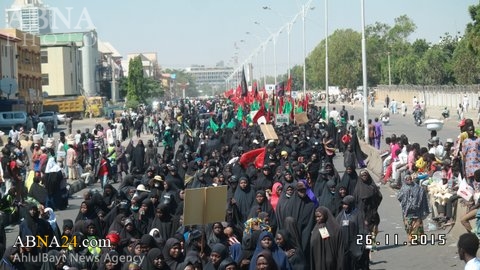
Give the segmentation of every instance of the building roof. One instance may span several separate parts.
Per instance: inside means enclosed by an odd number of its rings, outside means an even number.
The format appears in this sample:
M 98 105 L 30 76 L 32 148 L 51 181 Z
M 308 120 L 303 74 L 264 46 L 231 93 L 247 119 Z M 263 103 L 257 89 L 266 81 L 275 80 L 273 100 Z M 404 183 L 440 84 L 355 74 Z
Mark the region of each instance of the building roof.
M 13 41 L 21 41 L 21 39 L 13 36 L 11 36 L 5 33 L 1 33 L 1 30 L 0 33 L 0 39 L 3 39 Z
M 69 44 L 73 42 L 80 46 L 84 45 L 83 44 L 83 40 L 85 33 L 88 33 L 92 31 L 84 31 L 86 32 L 82 32 L 60 33 L 54 33 L 42 35 L 39 36 L 41 45 L 50 45 Z
M 112 57 L 117 58 L 122 58 L 122 55 L 108 42 L 104 42 L 99 40 L 98 47 L 99 52 L 105 54 L 112 54 Z
M 15 7 L 19 7 L 32 6 L 43 6 L 43 1 L 39 0 L 33 0 L 32 3 L 33 4 L 28 4 L 27 0 L 14 0 L 13 4 L 10 6 Z

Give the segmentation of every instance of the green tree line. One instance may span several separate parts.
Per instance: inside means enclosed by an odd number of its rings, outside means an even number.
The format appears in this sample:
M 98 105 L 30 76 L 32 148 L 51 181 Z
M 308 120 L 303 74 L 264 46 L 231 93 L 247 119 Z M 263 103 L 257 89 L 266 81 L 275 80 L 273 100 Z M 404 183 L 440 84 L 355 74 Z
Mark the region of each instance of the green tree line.
M 469 7 L 469 12 L 472 22 L 466 25 L 465 35 L 445 33 L 436 44 L 432 44 L 423 39 L 417 39 L 410 43 L 409 38 L 416 29 L 415 23 L 406 14 L 394 19 L 394 26 L 378 22 L 366 27 L 367 63 L 368 84 L 372 86 L 383 84 L 400 84 L 423 85 L 465 85 L 479 83 L 480 53 L 480 4 Z M 329 76 L 329 85 L 333 85 L 353 89 L 362 84 L 361 33 L 350 29 L 335 30 L 328 38 Z M 308 89 L 325 89 L 325 40 L 322 40 L 312 51 L 306 59 L 306 76 Z M 300 90 L 303 86 L 303 66 L 298 65 L 291 68 L 291 73 L 294 89 Z M 281 75 L 279 79 L 286 79 L 286 75 Z

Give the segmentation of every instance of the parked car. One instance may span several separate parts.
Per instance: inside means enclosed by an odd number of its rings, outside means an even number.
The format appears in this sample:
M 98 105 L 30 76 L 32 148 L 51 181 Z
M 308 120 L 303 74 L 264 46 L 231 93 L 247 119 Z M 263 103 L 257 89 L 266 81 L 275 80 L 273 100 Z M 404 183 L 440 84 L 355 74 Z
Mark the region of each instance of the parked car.
M 357 92 L 353 95 L 353 99 L 354 101 L 357 100 L 362 101 L 363 99 L 363 93 L 361 92 Z
M 47 111 L 40 113 L 38 116 L 39 121 L 41 121 L 45 123 L 51 121 L 53 122 L 54 121 L 55 113 L 52 111 Z
M 66 118 L 66 114 L 58 114 L 57 112 L 57 118 L 58 124 L 64 124 L 67 117 Z
M 18 129 L 20 127 L 26 127 L 27 118 L 27 114 L 25 112 L 19 111 L 9 111 L 5 112 L 1 112 L 0 115 L 0 129 L 8 129 L 12 127 L 13 126 Z

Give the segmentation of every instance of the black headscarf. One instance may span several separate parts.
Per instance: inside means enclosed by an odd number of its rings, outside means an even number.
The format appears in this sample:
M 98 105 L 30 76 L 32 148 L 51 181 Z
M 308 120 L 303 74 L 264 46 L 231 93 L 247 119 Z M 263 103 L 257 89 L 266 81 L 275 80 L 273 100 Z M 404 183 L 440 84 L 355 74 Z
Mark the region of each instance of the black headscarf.
M 249 181 L 244 177 L 242 177 L 239 182 L 243 181 L 247 181 L 247 186 L 243 189 L 241 188 L 239 184 L 235 191 L 233 199 L 234 198 L 235 199 L 237 208 L 240 216 L 240 222 L 242 223 L 246 221 L 251 208 L 254 202 L 255 198 L 255 192 L 251 187 Z
M 144 261 L 142 265 L 142 269 L 157 269 L 156 264 L 155 266 L 154 260 L 161 258 L 163 261 L 163 256 L 162 251 L 158 248 L 153 248 L 149 250 Z
M 166 263 L 170 268 L 171 269 L 177 269 L 177 265 L 183 261 L 183 256 L 181 253 L 178 258 L 174 258 L 170 256 L 170 249 L 176 245 L 180 246 L 180 242 L 178 239 L 174 238 L 169 238 L 166 242 L 162 252 Z
M 314 211 L 322 213 L 324 219 L 324 223 L 317 223 L 311 232 L 310 247 L 310 264 L 311 269 L 324 270 L 343 269 L 344 249 L 340 227 L 328 208 L 321 206 Z M 328 231 L 329 237 L 324 240 L 319 232 L 320 228 L 324 228 Z

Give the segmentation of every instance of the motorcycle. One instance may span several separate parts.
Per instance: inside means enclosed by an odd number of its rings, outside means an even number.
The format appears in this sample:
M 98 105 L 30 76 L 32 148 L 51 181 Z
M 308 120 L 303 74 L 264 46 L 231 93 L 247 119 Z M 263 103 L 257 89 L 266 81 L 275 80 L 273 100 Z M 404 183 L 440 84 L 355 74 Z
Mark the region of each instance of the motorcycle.
M 450 114 L 449 116 L 449 110 L 446 108 L 445 108 L 442 113 L 442 117 L 443 115 L 444 119 L 449 118 Z
M 413 113 L 415 124 L 418 126 L 422 125 L 422 111 L 420 109 L 416 109 Z

